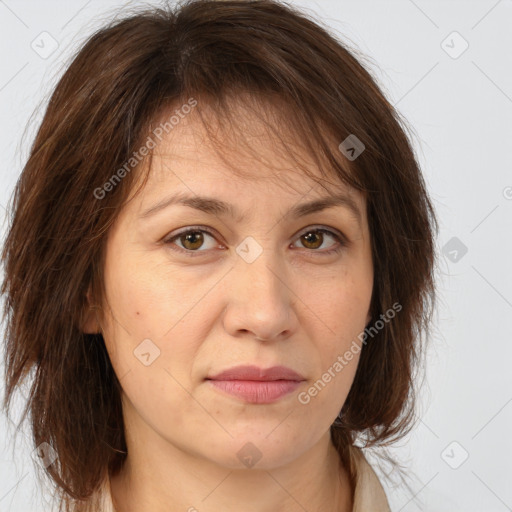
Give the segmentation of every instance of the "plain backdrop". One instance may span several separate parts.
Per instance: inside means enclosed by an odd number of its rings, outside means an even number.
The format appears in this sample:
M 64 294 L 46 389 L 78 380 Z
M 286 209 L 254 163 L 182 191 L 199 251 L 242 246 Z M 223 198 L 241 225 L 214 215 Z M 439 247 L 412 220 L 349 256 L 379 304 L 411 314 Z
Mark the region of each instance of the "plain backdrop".
M 500 512 L 512 509 L 512 375 L 510 368 L 512 353 L 512 0 L 445 1 L 409 0 L 380 1 L 372 0 L 302 0 L 295 3 L 329 25 L 335 33 L 368 56 L 374 77 L 416 132 L 413 141 L 442 226 L 437 244 L 441 262 L 438 271 L 439 305 L 428 355 L 425 384 L 419 400 L 417 425 L 411 434 L 391 450 L 413 478 L 410 490 L 392 481 L 383 480 L 393 511 L 464 512 Z M 1 0 L 0 9 L 1 64 L 0 69 L 0 158 L 1 164 L 0 211 L 2 216 L 23 164 L 48 97 L 72 51 L 121 7 L 142 3 L 98 0 L 39 1 Z M 0 417 L 0 512 L 49 511 L 43 503 L 48 498 L 37 478 L 31 455 L 33 447 L 27 432 L 21 432 L 13 446 L 13 423 Z

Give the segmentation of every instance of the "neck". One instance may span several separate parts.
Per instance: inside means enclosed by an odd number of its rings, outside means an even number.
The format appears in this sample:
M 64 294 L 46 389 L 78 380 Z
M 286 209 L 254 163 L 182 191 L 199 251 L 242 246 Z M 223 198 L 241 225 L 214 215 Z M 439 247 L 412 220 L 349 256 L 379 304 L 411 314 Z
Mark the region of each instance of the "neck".
M 170 445 L 168 441 L 160 439 L 160 443 L 142 443 L 127 439 L 128 457 L 120 473 L 111 477 L 111 493 L 116 512 L 172 512 L 176 511 L 199 512 L 218 512 L 232 509 L 235 502 L 238 508 L 247 512 L 303 512 L 307 510 L 322 510 L 326 512 L 351 512 L 353 504 L 353 491 L 348 473 L 330 439 L 329 431 L 312 448 L 287 464 L 269 469 L 232 469 L 217 465 L 212 461 Z

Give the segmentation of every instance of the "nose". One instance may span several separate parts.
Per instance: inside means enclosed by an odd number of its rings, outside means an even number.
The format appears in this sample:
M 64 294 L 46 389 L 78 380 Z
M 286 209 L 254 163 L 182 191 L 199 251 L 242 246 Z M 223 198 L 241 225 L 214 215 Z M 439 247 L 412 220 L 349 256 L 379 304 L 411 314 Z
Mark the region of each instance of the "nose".
M 226 285 L 227 297 L 223 321 L 226 332 L 234 337 L 252 337 L 261 341 L 283 340 L 291 336 L 297 329 L 298 320 L 295 309 L 297 298 L 289 285 L 285 269 L 272 255 L 271 250 L 267 249 L 253 262 L 249 263 L 241 259 L 235 262 L 235 266 L 229 274 L 229 281 Z

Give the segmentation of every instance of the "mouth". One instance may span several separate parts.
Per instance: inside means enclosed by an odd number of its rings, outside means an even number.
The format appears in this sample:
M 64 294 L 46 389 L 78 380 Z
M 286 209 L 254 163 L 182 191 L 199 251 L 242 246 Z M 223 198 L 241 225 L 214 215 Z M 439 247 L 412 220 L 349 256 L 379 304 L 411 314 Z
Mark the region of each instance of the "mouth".
M 265 404 L 272 403 L 291 393 L 301 385 L 301 381 L 289 381 L 285 380 L 263 381 L 221 380 L 213 380 L 207 379 L 208 382 L 217 389 L 228 394 L 242 399 L 247 402 L 257 404 Z
M 301 375 L 288 367 L 280 366 L 276 366 L 266 369 L 251 365 L 244 365 L 231 368 L 205 379 L 208 383 L 216 389 L 231 396 L 235 396 L 246 402 L 257 404 L 266 404 L 275 402 L 296 390 L 306 379 Z

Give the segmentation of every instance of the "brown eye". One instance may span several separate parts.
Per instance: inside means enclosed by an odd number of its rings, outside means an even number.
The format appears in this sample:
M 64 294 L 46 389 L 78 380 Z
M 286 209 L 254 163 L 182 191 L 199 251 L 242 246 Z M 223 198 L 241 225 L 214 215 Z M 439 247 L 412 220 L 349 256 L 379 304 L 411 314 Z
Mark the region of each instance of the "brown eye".
M 170 248 L 176 251 L 184 253 L 191 256 L 200 255 L 209 249 L 215 247 L 215 242 L 216 240 L 214 235 L 205 229 L 191 228 L 178 233 L 164 241 Z M 209 237 L 212 240 L 210 248 L 207 243 Z
M 172 250 L 183 253 L 188 256 L 199 256 L 204 253 L 209 253 L 208 249 L 215 248 L 216 237 L 211 232 L 205 229 L 196 227 L 187 229 L 168 238 L 165 242 Z M 301 241 L 302 247 L 320 255 L 328 255 L 332 253 L 340 252 L 347 244 L 343 236 L 328 229 L 319 228 L 317 229 L 310 229 L 304 232 L 297 241 Z M 324 244 L 330 238 L 335 242 L 326 248 L 321 249 Z M 214 244 L 209 247 L 207 245 L 208 236 Z
M 184 248 L 190 250 L 194 250 L 200 248 L 204 241 L 204 238 L 201 231 L 190 231 L 180 235 L 179 238 Z
M 330 255 L 328 254 L 339 252 L 347 245 L 343 236 L 342 235 L 327 229 L 318 228 L 316 229 L 310 229 L 304 232 L 300 235 L 299 240 L 303 247 L 312 251 L 310 252 L 316 252 L 323 255 Z M 323 250 L 319 250 L 326 241 L 327 236 L 327 241 L 330 237 L 335 242 Z
M 301 236 L 305 243 L 306 247 L 310 249 L 316 249 L 322 245 L 323 241 L 323 233 L 316 231 L 310 231 Z

